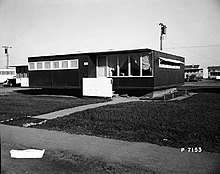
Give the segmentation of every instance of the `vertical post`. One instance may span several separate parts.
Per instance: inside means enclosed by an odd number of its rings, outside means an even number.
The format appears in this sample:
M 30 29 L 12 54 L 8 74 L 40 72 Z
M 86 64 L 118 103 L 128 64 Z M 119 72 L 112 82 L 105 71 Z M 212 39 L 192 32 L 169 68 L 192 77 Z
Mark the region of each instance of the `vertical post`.
M 166 27 L 167 29 L 166 25 L 162 24 L 164 23 L 159 23 L 159 24 L 161 27 L 160 40 L 160 50 L 162 50 L 162 45 L 163 35 L 167 34 L 166 33 Z
M 106 71 L 106 77 L 109 77 L 109 73 L 108 60 L 109 55 L 107 55 L 106 58 L 106 69 L 107 73 Z
M 162 50 L 162 33 L 160 36 L 160 50 Z
M 131 68 L 130 55 L 128 53 L 128 76 L 132 75 L 131 74 Z
M 96 56 L 96 78 L 98 78 L 98 56 Z
M 142 53 L 140 53 L 140 76 L 142 76 Z
M 3 49 L 4 47 L 6 56 L 7 61 L 6 68 L 9 69 L 9 53 L 8 49 L 13 47 L 6 46 L 2 46 Z
M 119 56 L 117 54 L 117 76 L 120 76 L 120 71 L 119 73 L 120 69 L 119 60 Z
M 9 54 L 7 52 L 6 56 L 7 62 L 6 68 L 9 69 Z

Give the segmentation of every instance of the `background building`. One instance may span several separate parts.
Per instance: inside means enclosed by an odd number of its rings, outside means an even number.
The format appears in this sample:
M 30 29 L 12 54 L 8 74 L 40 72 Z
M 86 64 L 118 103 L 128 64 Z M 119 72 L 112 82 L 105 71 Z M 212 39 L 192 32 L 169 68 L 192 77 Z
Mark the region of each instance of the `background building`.
M 203 79 L 203 69 L 198 67 L 200 66 L 198 65 L 185 65 L 184 74 L 185 79 L 186 81 L 195 80 L 199 80 Z
M 15 66 L 9 66 L 11 67 L 15 67 L 16 75 L 16 84 L 20 84 L 22 88 L 23 87 L 28 87 L 29 85 L 28 70 L 28 65 L 17 65 Z
M 207 68 L 208 70 L 208 78 L 211 79 L 216 79 L 217 76 L 217 79 L 219 75 L 220 77 L 220 66 L 211 66 Z
M 7 79 L 11 79 L 16 77 L 16 74 L 15 69 L 12 69 L 8 68 L 10 69 L 3 68 L 5 69 L 0 69 L 0 84 L 1 84 L 7 80 Z

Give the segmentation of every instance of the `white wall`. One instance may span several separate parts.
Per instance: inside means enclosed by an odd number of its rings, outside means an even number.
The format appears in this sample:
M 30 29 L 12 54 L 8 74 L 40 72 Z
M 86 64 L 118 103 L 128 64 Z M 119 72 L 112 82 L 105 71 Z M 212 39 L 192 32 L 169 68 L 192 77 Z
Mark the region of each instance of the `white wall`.
M 105 97 L 112 97 L 113 93 L 112 80 L 112 78 L 101 77 L 99 78 L 83 78 L 83 96 L 88 96 Z

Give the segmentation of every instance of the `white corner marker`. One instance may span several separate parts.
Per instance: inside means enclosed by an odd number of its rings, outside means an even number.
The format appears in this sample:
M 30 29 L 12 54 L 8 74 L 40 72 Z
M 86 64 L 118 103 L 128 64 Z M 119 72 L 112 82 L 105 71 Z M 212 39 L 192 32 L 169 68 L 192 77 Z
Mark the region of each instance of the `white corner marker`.
M 10 150 L 11 158 L 42 158 L 44 154 L 45 150 L 46 149 L 40 150 L 33 149 L 19 150 L 12 150 L 14 149 Z

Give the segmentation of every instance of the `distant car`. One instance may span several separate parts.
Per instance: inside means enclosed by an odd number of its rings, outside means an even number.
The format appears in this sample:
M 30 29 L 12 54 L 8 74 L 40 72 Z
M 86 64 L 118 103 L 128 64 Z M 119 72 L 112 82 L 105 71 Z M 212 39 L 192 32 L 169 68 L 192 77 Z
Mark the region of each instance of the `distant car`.
M 16 84 L 16 79 L 14 78 L 12 79 L 8 79 L 5 81 L 4 82 L 2 85 L 4 87 L 16 87 L 20 86 L 20 84 Z
M 189 76 L 187 80 L 189 82 L 198 82 L 197 76 L 193 74 Z

